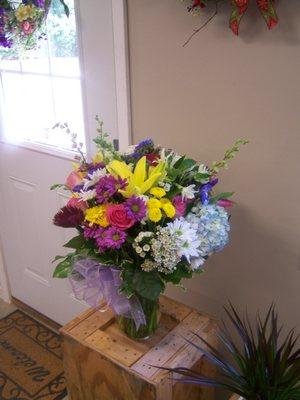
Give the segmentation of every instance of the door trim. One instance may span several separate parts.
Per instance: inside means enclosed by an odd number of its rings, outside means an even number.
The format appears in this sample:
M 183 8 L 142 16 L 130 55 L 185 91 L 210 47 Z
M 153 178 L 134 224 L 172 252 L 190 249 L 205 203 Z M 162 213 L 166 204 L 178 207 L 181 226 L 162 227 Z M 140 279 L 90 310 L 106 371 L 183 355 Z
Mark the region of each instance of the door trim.
M 128 40 L 128 29 L 127 6 L 127 0 L 113 0 L 112 3 L 113 28 L 114 40 L 115 68 L 116 93 L 117 105 L 117 117 L 118 129 L 119 147 L 123 152 L 132 143 L 131 128 L 130 85 L 129 55 Z
M 2 247 L 1 242 L 1 237 L 0 240 L 0 299 L 1 299 L 8 303 L 11 303 L 11 296 L 7 275 L 4 260 Z

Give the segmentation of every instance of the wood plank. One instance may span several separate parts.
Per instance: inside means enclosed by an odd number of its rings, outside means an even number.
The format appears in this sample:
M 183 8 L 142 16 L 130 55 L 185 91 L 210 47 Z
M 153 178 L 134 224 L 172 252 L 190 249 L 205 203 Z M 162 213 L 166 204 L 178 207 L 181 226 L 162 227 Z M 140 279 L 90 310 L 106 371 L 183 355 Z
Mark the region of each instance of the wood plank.
M 101 353 L 107 356 L 116 360 L 121 363 L 125 366 L 129 367 L 140 358 L 145 353 L 129 346 L 123 341 L 118 341 L 106 333 L 100 330 L 97 330 L 91 335 L 85 339 L 85 342 L 91 344 L 95 348 Z
M 182 321 L 185 318 L 192 312 L 191 308 L 185 305 L 174 300 L 163 295 L 161 295 L 159 305 L 160 303 L 160 308 L 161 312 L 170 315 L 170 316 L 178 321 Z
M 132 369 L 138 373 L 146 377 L 151 378 L 160 371 L 153 365 L 160 366 L 164 366 L 168 360 L 172 359 L 175 354 L 180 351 L 182 347 L 188 347 L 185 338 L 192 338 L 192 332 L 199 332 L 209 323 L 209 319 L 200 315 L 195 311 L 193 311 L 176 327 L 159 343 L 132 366 Z
M 93 313 L 69 330 L 68 334 L 76 338 L 78 340 L 83 340 L 97 330 L 105 327 L 106 324 L 111 323 L 114 319 L 114 315 L 113 311 L 109 309 L 105 312 L 95 311 Z
M 186 368 L 192 368 L 203 355 L 196 347 L 184 340 L 183 346 L 166 361 L 162 366 L 170 368 L 175 368 L 179 366 Z M 204 339 L 211 343 L 213 345 L 215 345 L 215 341 L 211 338 L 215 338 L 216 325 L 214 321 L 208 320 L 206 324 L 202 325 L 202 328 L 199 324 L 199 328 L 193 329 L 193 332 L 196 333 Z M 152 380 L 156 382 L 160 382 L 160 377 L 163 376 L 163 370 L 157 369 L 155 373 L 152 376 Z M 206 348 L 202 341 L 194 335 L 192 333 L 189 339 L 194 343 Z M 173 376 L 174 379 L 179 379 L 181 376 Z M 184 339 L 187 337 L 183 335 Z

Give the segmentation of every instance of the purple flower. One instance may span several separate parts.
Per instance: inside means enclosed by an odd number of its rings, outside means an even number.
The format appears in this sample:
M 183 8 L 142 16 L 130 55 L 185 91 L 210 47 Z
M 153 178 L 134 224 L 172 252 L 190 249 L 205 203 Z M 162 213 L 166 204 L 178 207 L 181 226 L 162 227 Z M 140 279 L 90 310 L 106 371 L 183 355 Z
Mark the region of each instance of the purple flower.
M 40 8 L 44 8 L 45 4 L 45 0 L 35 0 L 35 5 Z
M 116 178 L 110 175 L 109 176 L 105 176 L 101 178 L 100 179 L 96 186 L 96 190 L 97 194 L 96 196 L 98 203 L 102 204 L 103 203 L 110 199 L 111 197 L 117 193 L 119 189 L 124 189 L 126 185 L 127 181 L 120 178 L 120 177 Z
M 105 168 L 105 164 L 102 162 L 96 164 L 92 163 L 88 164 L 87 167 L 87 173 L 90 174 L 91 174 L 96 171 L 96 170 Z
M 207 205 L 209 203 L 210 193 L 213 187 L 214 186 L 218 183 L 218 179 L 216 178 L 211 181 L 201 186 L 200 191 L 201 201 L 203 205 Z
M 83 234 L 85 239 L 94 239 L 96 236 L 98 232 L 98 227 L 92 227 L 86 226 L 85 225 Z
M 73 192 L 77 192 L 77 193 L 81 192 L 81 189 L 82 191 L 84 185 L 83 184 L 79 184 L 79 185 L 74 186 L 72 189 Z
M 129 217 L 135 220 L 136 221 L 141 221 L 146 215 L 146 205 L 143 199 L 133 196 L 127 200 L 124 204 L 125 209 Z
M 98 231 L 95 238 L 96 238 L 96 242 L 98 247 L 100 251 L 104 251 L 108 249 L 119 249 L 121 246 L 125 241 L 127 236 L 125 232 L 116 227 L 111 227 L 107 229 L 98 229 Z

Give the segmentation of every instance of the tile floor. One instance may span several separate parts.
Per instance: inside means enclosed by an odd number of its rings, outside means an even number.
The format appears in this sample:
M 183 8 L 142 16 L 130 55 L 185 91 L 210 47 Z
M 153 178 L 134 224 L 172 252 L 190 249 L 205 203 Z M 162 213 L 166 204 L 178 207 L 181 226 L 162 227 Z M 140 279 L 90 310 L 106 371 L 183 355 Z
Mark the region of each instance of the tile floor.
M 16 308 L 13 304 L 9 304 L 5 302 L 0 299 L 0 319 L 3 318 L 12 312 L 16 310 Z M 67 397 L 62 400 L 68 400 L 68 398 Z

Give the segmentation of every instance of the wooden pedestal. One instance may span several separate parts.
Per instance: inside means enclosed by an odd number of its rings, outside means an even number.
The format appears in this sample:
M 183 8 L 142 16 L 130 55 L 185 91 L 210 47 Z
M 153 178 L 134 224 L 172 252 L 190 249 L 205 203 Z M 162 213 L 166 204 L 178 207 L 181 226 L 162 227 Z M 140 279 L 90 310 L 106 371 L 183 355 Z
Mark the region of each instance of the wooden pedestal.
M 178 367 L 177 366 L 192 368 L 208 376 L 213 374 L 213 369 L 207 363 L 203 355 L 183 338 L 187 338 L 200 342 L 191 332 L 195 332 L 213 344 L 215 340 L 216 321 L 210 317 L 202 315 L 190 308 L 166 297 L 162 296 L 160 303 L 162 313 L 159 327 L 154 336 L 147 340 L 141 341 L 132 340 L 119 330 L 113 314 L 110 310 L 102 312 L 96 309 L 89 309 L 62 328 L 64 364 L 70 400 L 179 400 L 183 399 L 194 400 L 213 400 L 213 389 L 184 384 L 177 380 L 181 376 L 173 376 L 167 371 L 156 368 L 156 366 Z

